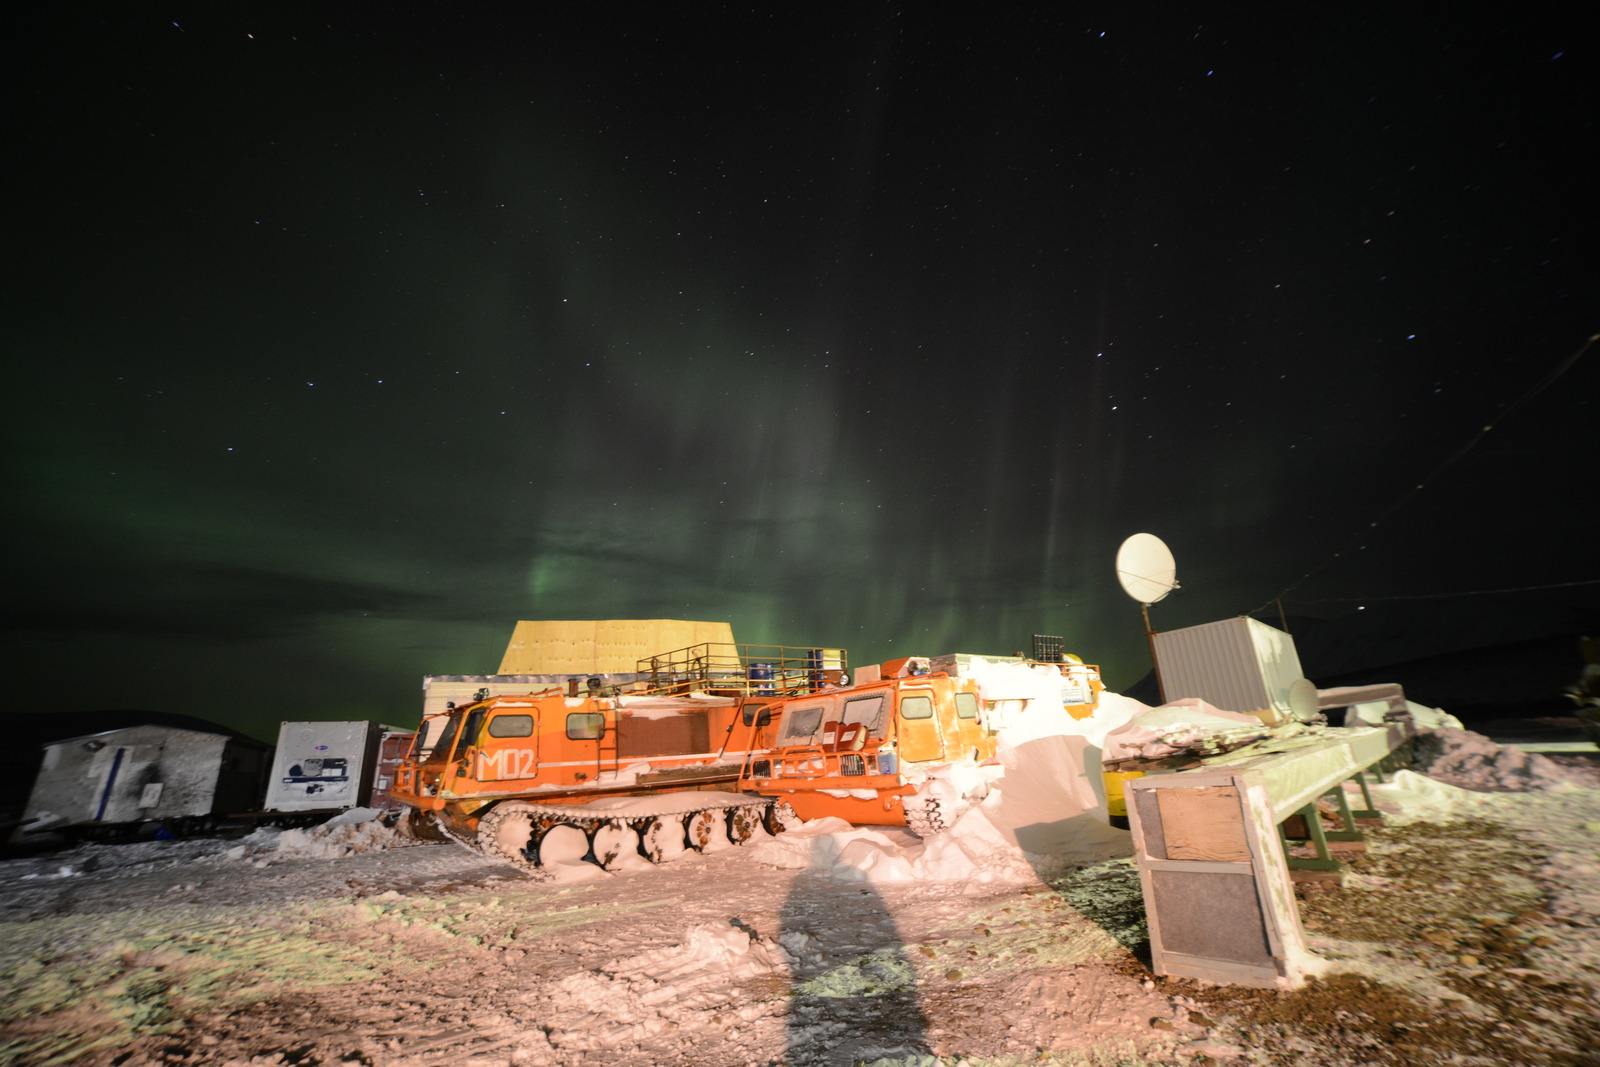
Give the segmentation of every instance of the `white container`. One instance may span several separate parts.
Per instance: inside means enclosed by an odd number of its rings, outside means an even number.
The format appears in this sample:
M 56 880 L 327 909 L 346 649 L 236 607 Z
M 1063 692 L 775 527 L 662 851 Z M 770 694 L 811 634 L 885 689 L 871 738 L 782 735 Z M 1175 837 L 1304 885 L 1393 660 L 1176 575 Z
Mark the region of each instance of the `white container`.
M 1270 721 L 1285 718 L 1310 719 L 1318 713 L 1315 687 L 1304 679 L 1292 635 L 1252 618 L 1243 616 L 1155 634 L 1154 648 L 1164 699 L 1168 702 L 1184 698 L 1199 698 L 1222 710 L 1262 715 Z
M 215 734 L 155 725 L 139 725 L 45 744 L 43 761 L 24 814 L 24 822 L 42 829 L 50 826 L 127 823 L 251 810 L 258 801 L 262 773 L 267 763 L 267 747 L 258 742 Z
M 371 797 L 372 781 L 383 726 L 369 721 L 338 722 L 283 722 L 266 794 L 265 809 L 284 812 L 348 808 L 366 806 Z

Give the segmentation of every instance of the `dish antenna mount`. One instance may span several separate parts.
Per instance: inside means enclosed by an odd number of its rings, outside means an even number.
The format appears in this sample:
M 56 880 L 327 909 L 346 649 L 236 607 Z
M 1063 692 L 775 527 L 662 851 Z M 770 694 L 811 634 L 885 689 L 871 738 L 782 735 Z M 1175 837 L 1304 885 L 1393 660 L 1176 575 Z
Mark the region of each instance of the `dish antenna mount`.
M 1165 695 L 1154 642 L 1155 632 L 1150 625 L 1149 606 L 1163 599 L 1179 586 L 1173 554 L 1160 537 L 1147 533 L 1137 533 L 1124 540 L 1117 553 L 1115 565 L 1119 581 L 1124 591 L 1140 605 L 1146 635 L 1150 648 L 1152 663 L 1163 703 Z

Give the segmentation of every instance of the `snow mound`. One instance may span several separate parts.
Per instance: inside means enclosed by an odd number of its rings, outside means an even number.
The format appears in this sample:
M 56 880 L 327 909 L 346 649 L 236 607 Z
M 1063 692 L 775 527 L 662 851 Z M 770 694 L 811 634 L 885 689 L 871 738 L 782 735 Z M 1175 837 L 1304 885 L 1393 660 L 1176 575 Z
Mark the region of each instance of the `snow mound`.
M 1011 841 L 996 825 L 985 808 L 974 808 L 963 814 L 950 829 L 925 841 L 913 865 L 919 879 L 941 882 L 972 881 L 982 883 L 1022 884 L 1036 879 L 1035 871 L 1025 852 Z
M 970 808 L 943 834 L 905 844 L 906 834 L 892 835 L 882 830 L 856 827 L 839 818 L 816 819 L 746 849 L 754 861 L 786 869 L 810 868 L 841 879 L 878 884 L 919 882 L 973 882 L 1010 884 L 1031 881 L 1036 875 L 1025 853 L 1009 841 L 981 808 Z
M 1394 773 L 1387 782 L 1369 782 L 1368 789 L 1378 810 L 1383 812 L 1387 823 L 1397 825 L 1420 821 L 1436 821 L 1459 812 L 1472 799 L 1470 791 L 1435 780 L 1410 770 L 1401 770 Z
M 614 977 L 661 986 L 674 985 L 681 987 L 687 978 L 698 984 L 745 981 L 787 965 L 786 955 L 780 946 L 759 938 L 746 928 L 728 923 L 703 923 L 690 928 L 681 944 L 631 957 L 606 968 Z M 646 1004 L 666 997 L 654 998 L 646 994 Z
M 883 881 L 907 881 L 914 877 L 900 847 L 884 832 L 868 828 L 858 828 L 841 818 L 827 817 L 808 821 L 767 840 L 745 847 L 753 861 L 783 869 L 801 869 L 809 867 L 838 876 L 871 879 L 875 871 Z
M 1406 706 L 1412 725 L 1419 730 L 1460 729 L 1464 726 L 1461 721 L 1441 708 L 1427 706 L 1408 700 Z M 1345 726 L 1380 726 L 1391 721 L 1391 710 L 1387 700 L 1351 704 L 1346 710 Z M 1336 693 L 1340 690 L 1318 691 L 1325 693 Z
M 271 847 L 276 859 L 302 858 L 329 859 L 417 844 L 415 839 L 401 831 L 374 809 L 358 808 L 341 813 L 321 825 L 304 829 L 288 829 L 279 834 Z
M 1575 776 L 1547 757 L 1528 753 L 1513 745 L 1501 746 L 1484 736 L 1468 730 L 1447 728 L 1420 732 L 1416 741 L 1417 765 L 1431 778 L 1462 788 L 1482 792 L 1520 792 L 1551 789 L 1574 783 Z

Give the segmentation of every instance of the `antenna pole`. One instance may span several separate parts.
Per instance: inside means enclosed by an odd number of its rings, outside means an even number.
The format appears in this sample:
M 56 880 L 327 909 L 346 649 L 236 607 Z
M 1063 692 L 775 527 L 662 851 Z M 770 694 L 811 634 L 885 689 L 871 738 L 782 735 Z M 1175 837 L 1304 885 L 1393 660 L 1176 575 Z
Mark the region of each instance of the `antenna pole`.
M 1281 598 L 1276 598 L 1275 601 L 1280 619 L 1281 626 L 1284 632 L 1288 633 L 1289 629 Z
M 1155 645 L 1154 640 L 1156 633 L 1151 626 L 1149 614 L 1149 604 L 1141 603 L 1141 610 L 1145 632 L 1150 651 L 1151 660 L 1158 688 L 1158 693 L 1162 704 L 1166 704 L 1166 696 Z

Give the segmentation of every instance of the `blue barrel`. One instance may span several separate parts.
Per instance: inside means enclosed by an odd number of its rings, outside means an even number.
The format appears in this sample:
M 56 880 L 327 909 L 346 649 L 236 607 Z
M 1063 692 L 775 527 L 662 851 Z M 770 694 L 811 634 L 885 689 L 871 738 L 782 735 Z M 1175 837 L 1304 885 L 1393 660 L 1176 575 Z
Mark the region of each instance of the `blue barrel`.
M 751 663 L 747 669 L 747 675 L 755 694 L 767 696 L 775 695 L 776 690 L 772 683 L 774 672 L 772 664 Z

